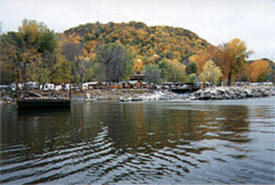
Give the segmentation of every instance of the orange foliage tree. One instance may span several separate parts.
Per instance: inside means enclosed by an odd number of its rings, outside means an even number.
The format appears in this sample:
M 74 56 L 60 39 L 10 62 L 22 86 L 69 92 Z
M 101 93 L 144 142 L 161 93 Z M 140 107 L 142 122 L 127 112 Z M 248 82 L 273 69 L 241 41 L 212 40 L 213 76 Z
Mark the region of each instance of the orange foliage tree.
M 268 72 L 270 71 L 269 63 L 267 61 L 261 60 L 257 60 L 250 63 L 246 64 L 244 68 L 244 72 L 246 76 L 248 81 L 255 82 L 259 82 L 266 81 Z
M 221 68 L 223 73 L 223 79 L 228 81 L 227 82 L 227 86 L 231 84 L 232 79 L 237 79 L 235 78 L 239 77 L 241 71 L 246 63 L 246 60 L 248 57 L 252 52 L 253 51 L 247 51 L 246 45 L 245 42 L 244 42 L 239 39 L 234 39 L 228 43 L 219 46 L 219 50 L 216 51 L 214 56 L 213 59 Z

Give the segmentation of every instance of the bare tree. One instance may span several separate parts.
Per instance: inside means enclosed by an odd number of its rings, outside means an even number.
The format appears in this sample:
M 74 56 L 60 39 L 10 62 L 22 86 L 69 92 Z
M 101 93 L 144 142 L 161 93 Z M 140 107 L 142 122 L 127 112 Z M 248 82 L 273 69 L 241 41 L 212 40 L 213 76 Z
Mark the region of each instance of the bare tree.
M 130 59 L 129 55 L 124 47 L 120 45 L 116 44 L 112 43 L 114 44 L 108 44 L 104 46 L 103 46 L 102 50 L 98 53 L 97 58 L 97 62 L 103 64 L 103 67 L 105 75 L 105 79 L 108 81 L 113 81 L 117 82 L 121 80 L 130 63 Z
M 84 67 L 81 62 L 80 57 L 82 53 L 82 46 L 74 43 L 68 42 L 69 43 L 65 43 L 62 47 L 62 53 L 68 61 L 72 62 L 72 75 L 74 80 L 72 81 L 78 82 L 82 82 L 83 78 L 83 67 Z

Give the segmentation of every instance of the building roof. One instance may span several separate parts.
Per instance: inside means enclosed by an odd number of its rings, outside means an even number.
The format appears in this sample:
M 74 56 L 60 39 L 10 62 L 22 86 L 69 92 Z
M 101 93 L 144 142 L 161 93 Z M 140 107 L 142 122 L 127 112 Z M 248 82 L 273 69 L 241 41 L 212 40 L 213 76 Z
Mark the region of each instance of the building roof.
M 139 81 L 135 80 L 131 80 L 127 82 L 130 84 L 135 84 Z
M 96 85 L 100 82 L 96 81 L 92 81 L 94 82 L 87 82 L 82 85 L 86 84 L 85 85 L 87 84 L 88 85 Z

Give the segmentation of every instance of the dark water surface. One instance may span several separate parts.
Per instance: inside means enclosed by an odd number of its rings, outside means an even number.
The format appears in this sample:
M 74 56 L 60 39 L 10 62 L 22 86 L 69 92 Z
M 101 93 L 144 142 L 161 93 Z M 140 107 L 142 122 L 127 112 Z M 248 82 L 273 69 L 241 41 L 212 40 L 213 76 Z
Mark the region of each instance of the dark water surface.
M 196 101 L 192 103 L 161 102 L 141 103 L 74 103 L 70 110 L 37 111 L 17 112 L 15 105 L 0 105 L 1 119 L 0 183 L 14 184 L 35 183 L 68 184 L 85 183 L 122 183 L 126 184 L 133 183 L 160 183 L 164 184 L 187 183 L 275 183 L 275 97 L 265 98 L 228 101 Z

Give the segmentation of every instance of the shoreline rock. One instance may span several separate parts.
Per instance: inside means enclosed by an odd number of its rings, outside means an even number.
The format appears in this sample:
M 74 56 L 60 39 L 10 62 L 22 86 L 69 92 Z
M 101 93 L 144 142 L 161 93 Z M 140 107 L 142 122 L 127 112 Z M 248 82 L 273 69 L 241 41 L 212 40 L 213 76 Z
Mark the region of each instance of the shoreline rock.
M 233 99 L 243 99 L 250 98 L 263 97 L 272 96 L 273 92 L 272 93 L 273 90 L 271 86 L 255 86 L 257 87 L 251 86 L 246 86 L 240 87 L 232 86 L 230 87 L 222 86 L 220 87 L 211 87 L 203 89 L 201 89 L 191 94 L 191 95 L 190 99 L 195 100 L 214 100 Z
M 83 93 L 85 94 L 85 101 L 98 101 L 109 100 L 126 102 L 131 101 L 154 101 L 164 99 L 162 100 L 167 99 L 166 100 L 178 98 L 179 96 L 178 94 L 165 90 L 159 90 L 139 89 L 115 89 L 111 90 L 94 90 Z

